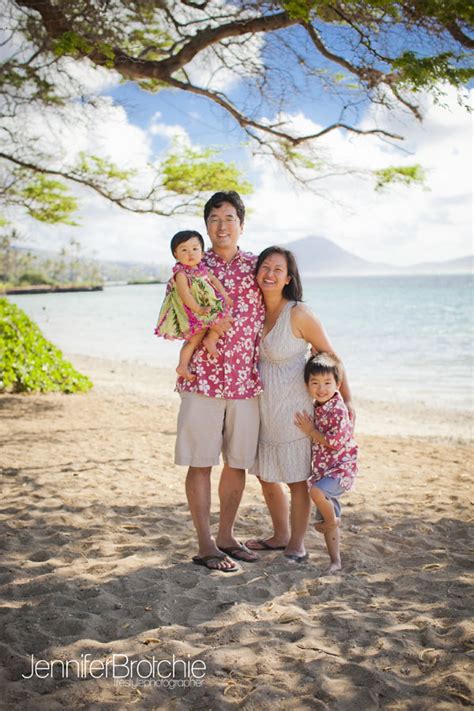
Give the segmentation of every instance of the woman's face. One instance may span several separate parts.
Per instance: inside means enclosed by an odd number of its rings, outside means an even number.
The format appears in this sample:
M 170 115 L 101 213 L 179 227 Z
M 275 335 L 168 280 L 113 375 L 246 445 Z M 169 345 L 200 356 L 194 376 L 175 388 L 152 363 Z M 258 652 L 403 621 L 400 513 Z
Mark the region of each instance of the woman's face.
M 286 285 L 290 282 L 291 278 L 288 274 L 286 259 L 282 254 L 274 253 L 267 256 L 260 266 L 256 276 L 257 283 L 264 295 L 268 293 L 281 293 Z

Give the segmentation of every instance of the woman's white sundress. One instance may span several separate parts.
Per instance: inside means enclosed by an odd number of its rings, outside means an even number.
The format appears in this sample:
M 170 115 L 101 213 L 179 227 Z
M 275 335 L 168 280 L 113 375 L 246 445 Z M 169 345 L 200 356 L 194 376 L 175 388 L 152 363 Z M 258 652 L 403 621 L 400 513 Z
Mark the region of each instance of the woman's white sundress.
M 295 337 L 291 328 L 291 311 L 296 302 L 288 302 L 283 308 L 273 328 L 261 341 L 259 368 L 265 391 L 259 397 L 260 416 L 261 420 L 257 458 L 251 473 L 257 474 L 263 481 L 293 483 L 306 480 L 311 475 L 311 441 L 294 423 L 295 412 L 305 410 L 311 415 L 314 406 L 304 381 L 304 370 L 308 348 L 307 342 L 303 339 Z

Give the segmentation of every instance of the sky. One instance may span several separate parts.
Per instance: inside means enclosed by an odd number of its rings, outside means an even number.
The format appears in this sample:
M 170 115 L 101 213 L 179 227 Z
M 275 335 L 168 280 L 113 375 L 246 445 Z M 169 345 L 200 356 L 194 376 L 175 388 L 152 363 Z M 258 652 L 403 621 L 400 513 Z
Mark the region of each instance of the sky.
M 271 244 L 282 244 L 310 236 L 324 237 L 366 260 L 403 266 L 424 261 L 443 261 L 472 254 L 472 119 L 467 110 L 458 104 L 456 92 L 448 87 L 442 106 L 427 97 L 422 98 L 425 119 L 421 124 L 401 112 L 366 106 L 359 114 L 356 126 L 366 129 L 377 123 L 406 137 L 398 146 L 375 137 L 360 136 L 337 130 L 318 143 L 318 151 L 337 163 L 366 170 L 368 175 L 344 174 L 316 182 L 316 193 L 298 186 L 270 159 L 251 155 L 233 121 L 207 100 L 167 90 L 155 94 L 147 93 L 130 83 L 124 85 L 115 74 L 83 65 L 73 68 L 88 91 L 102 97 L 86 123 L 70 121 L 66 131 L 54 124 L 54 117 L 34 117 L 35 134 L 46 139 L 52 133 L 64 155 L 72 160 L 79 150 L 106 155 L 122 168 L 135 167 L 140 177 L 150 173 L 145 165 L 162 157 L 174 139 L 195 147 L 211 146 L 223 151 L 225 160 L 234 160 L 254 186 L 253 194 L 244 198 L 249 212 L 240 246 L 256 253 Z M 79 227 L 43 225 L 22 219 L 21 228 L 25 243 L 38 248 L 57 249 L 73 237 L 81 242 L 85 255 L 103 259 L 148 262 L 170 262 L 169 243 L 173 233 L 181 229 L 196 229 L 206 234 L 201 215 L 168 218 L 124 212 L 93 193 L 82 188 L 77 193 L 80 200 Z M 390 165 L 407 165 L 419 162 L 427 175 L 425 187 L 393 186 L 377 193 L 368 171 Z M 316 101 L 309 96 L 284 117 L 293 130 L 317 130 L 325 126 L 337 107 L 329 99 Z M 223 76 L 218 81 L 236 91 L 240 90 L 235 77 Z M 203 65 L 192 68 L 196 73 L 208 71 Z

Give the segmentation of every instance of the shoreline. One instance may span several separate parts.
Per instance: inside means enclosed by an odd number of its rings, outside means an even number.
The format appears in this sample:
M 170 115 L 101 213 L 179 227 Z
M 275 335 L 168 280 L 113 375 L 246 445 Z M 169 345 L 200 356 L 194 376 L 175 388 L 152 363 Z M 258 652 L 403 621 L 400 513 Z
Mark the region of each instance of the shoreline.
M 392 402 L 354 397 L 357 419 L 356 434 L 379 436 L 410 437 L 441 439 L 452 442 L 469 443 L 474 442 L 474 419 L 472 411 L 460 408 L 447 411 L 442 408 L 430 407 L 423 403 L 417 401 L 407 404 L 400 402 Z M 65 357 L 72 362 L 77 369 L 90 377 L 97 392 L 121 389 L 124 393 L 136 394 L 151 400 L 168 398 L 178 406 L 180 396 L 174 392 L 175 376 L 174 367 L 153 366 L 127 361 L 113 360 L 65 353 Z

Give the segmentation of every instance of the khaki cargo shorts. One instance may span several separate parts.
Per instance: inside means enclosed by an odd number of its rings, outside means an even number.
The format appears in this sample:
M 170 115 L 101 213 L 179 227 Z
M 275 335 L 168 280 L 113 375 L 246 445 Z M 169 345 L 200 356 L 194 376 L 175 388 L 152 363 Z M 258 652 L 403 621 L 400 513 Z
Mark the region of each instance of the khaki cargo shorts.
M 259 431 L 259 416 L 258 397 L 245 400 L 230 400 L 208 397 L 197 393 L 180 392 L 181 403 L 178 417 L 175 456 L 175 463 L 181 466 L 208 467 L 218 465 L 221 452 L 225 463 L 234 468 L 249 469 L 255 463 Z

